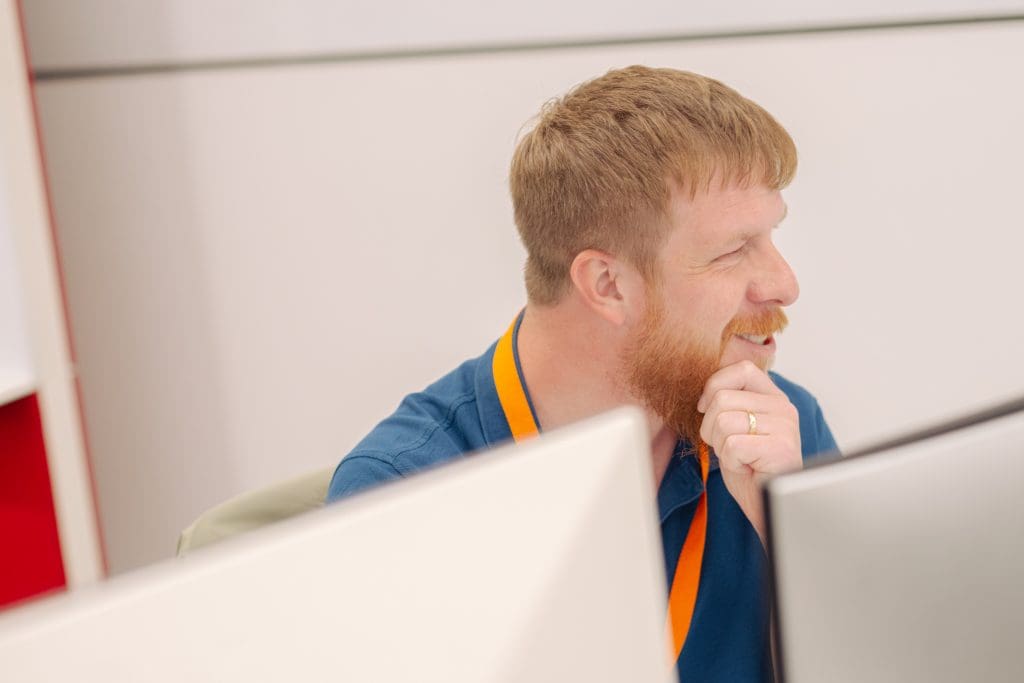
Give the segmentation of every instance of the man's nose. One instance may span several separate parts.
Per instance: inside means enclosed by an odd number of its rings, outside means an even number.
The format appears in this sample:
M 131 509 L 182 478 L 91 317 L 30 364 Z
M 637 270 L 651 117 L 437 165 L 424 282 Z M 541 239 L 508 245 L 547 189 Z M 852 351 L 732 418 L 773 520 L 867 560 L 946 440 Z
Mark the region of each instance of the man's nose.
M 788 306 L 795 302 L 799 295 L 799 285 L 793 270 L 785 259 L 772 244 L 767 249 L 758 265 L 758 270 L 751 282 L 749 296 L 752 302 L 762 304 L 768 303 L 783 306 Z

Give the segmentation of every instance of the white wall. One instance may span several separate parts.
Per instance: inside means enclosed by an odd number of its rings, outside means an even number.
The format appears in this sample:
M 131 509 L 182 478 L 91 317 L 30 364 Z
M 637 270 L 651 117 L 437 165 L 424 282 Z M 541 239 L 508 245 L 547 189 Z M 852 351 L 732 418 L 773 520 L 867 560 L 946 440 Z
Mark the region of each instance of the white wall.
M 1021 392 L 1024 378 L 1016 343 L 1024 328 L 1018 316 L 1024 220 L 1018 206 L 1024 154 L 1024 99 L 1018 85 L 1024 54 L 1024 22 L 807 35 L 46 81 L 38 91 L 103 521 L 113 571 L 171 554 L 178 530 L 205 508 L 235 493 L 336 461 L 403 396 L 483 349 L 502 332 L 524 300 L 520 275 L 523 253 L 515 237 L 505 179 L 517 132 L 548 98 L 609 68 L 634 63 L 676 66 L 715 75 L 766 106 L 792 131 L 802 154 L 801 171 L 787 196 L 791 213 L 778 237 L 802 281 L 803 294 L 781 343 L 780 369 L 818 394 L 842 445 L 850 447 Z

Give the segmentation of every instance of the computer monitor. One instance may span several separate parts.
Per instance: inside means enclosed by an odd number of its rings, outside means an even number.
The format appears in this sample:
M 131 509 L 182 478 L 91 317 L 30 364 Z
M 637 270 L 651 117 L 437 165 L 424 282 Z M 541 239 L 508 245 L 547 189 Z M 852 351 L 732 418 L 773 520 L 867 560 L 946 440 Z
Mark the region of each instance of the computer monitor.
M 465 682 L 675 681 L 665 630 L 666 589 L 646 425 L 639 411 L 621 410 L 540 437 L 525 444 L 478 455 L 194 554 L 0 615 L 0 680 L 24 683 L 61 680 L 117 682 L 248 681 L 411 681 Z
M 778 666 L 786 683 L 862 681 L 881 682 L 1024 681 L 1024 400 L 1017 401 L 823 465 L 776 478 L 765 489 L 779 654 Z

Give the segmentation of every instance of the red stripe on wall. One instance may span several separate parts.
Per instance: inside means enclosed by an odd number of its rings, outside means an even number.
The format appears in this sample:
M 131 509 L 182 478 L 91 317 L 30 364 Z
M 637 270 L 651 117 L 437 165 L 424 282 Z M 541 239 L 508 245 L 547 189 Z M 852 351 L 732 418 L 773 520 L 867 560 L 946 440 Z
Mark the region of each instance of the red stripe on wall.
M 0 607 L 62 587 L 66 584 L 37 398 L 33 395 L 0 407 L 0 558 Z

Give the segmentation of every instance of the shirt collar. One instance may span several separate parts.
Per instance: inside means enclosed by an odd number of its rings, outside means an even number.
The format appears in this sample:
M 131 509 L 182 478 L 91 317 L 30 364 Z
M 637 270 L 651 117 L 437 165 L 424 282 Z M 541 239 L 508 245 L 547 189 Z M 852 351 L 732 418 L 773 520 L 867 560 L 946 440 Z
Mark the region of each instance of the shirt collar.
M 659 516 L 662 523 L 676 510 L 697 500 L 704 489 L 697 460 L 691 452 L 688 442 L 680 441 L 676 446 L 660 485 L 657 496 Z M 712 457 L 712 465 L 717 467 L 717 458 Z
M 513 436 L 499 398 L 495 382 L 493 369 L 494 357 L 499 342 L 495 342 L 479 360 L 475 379 L 478 411 L 487 445 L 492 446 L 509 440 Z M 539 432 L 543 430 L 537 418 L 523 374 L 518 352 L 518 335 L 525 309 L 517 315 L 513 327 L 511 348 L 516 372 L 532 417 Z
M 488 447 L 494 446 L 512 439 L 512 435 L 498 396 L 493 376 L 492 365 L 497 341 L 478 360 L 475 376 L 475 383 L 476 403 L 484 437 Z

